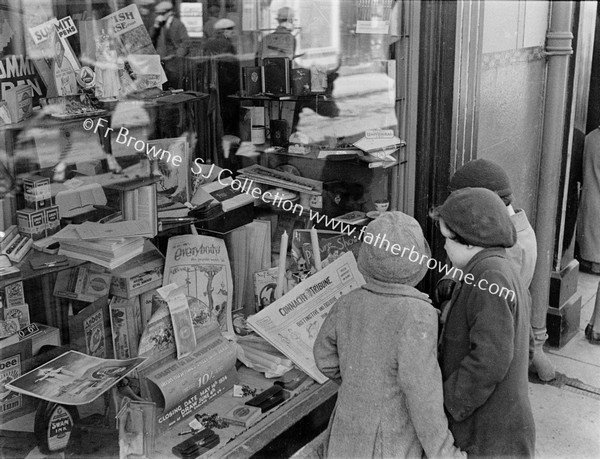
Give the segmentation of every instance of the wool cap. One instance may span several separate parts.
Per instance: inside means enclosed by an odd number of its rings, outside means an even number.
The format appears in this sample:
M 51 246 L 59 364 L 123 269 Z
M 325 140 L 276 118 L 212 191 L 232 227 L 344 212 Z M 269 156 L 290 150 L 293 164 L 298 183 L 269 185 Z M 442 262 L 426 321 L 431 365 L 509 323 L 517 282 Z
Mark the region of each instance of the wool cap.
M 284 21 L 293 21 L 294 17 L 294 13 L 291 7 L 283 7 L 278 10 L 277 17 L 277 21 L 283 22 Z
M 442 218 L 448 227 L 470 244 L 482 247 L 512 247 L 516 241 L 516 230 L 510 218 L 505 205 L 497 194 L 487 188 L 462 188 L 451 193 L 443 204 L 433 210 L 431 216 L 435 219 Z
M 157 14 L 163 14 L 169 11 L 173 10 L 173 6 L 172 2 L 168 1 L 161 1 L 156 5 L 154 9 Z
M 399 211 L 384 212 L 366 227 L 358 257 L 358 268 L 367 281 L 373 279 L 380 282 L 402 284 L 413 286 L 417 285 L 425 275 L 427 270 L 427 258 L 421 264 L 423 254 L 430 258 L 431 252 L 420 225 L 415 219 Z M 409 250 L 403 252 L 403 248 L 412 249 L 412 254 L 409 258 Z M 394 248 L 394 244 L 398 244 L 400 248 Z
M 486 188 L 498 194 L 506 206 L 512 202 L 513 196 L 510 181 L 508 176 L 502 167 L 491 161 L 483 159 L 477 159 L 467 163 L 456 171 L 450 181 L 450 190 L 452 191 L 463 188 L 470 187 L 474 188 L 479 187 Z
M 231 19 L 223 18 L 224 19 L 219 19 L 214 25 L 214 29 L 216 30 L 220 30 L 231 29 L 235 27 L 235 23 Z

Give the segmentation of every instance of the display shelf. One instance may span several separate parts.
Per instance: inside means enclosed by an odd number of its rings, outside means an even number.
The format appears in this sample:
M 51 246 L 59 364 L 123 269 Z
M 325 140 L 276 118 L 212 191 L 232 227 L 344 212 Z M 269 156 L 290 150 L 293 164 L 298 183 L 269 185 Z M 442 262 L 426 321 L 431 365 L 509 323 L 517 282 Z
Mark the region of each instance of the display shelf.
M 290 398 L 277 407 L 263 414 L 257 423 L 248 428 L 233 426 L 214 430 L 220 437 L 220 444 L 204 454 L 201 458 L 249 458 L 259 454 L 275 439 L 289 431 L 297 440 L 297 432 L 291 432 L 293 428 L 308 417 L 312 417 L 316 423 L 326 424 L 332 409 L 337 392 L 339 386 L 331 380 L 321 385 L 308 378 L 305 382 L 292 392 Z M 155 453 L 157 457 L 175 457 L 172 452 L 172 447 L 184 440 L 186 437 L 178 436 L 180 432 L 189 430 L 187 423 L 181 422 L 157 438 Z M 201 412 L 209 414 L 217 413 L 222 415 L 238 404 L 243 404 L 250 397 L 234 398 L 230 390 L 202 408 Z M 260 392 L 272 386 L 272 381 L 267 380 L 262 374 L 242 366 L 239 370 L 240 382 L 256 389 Z

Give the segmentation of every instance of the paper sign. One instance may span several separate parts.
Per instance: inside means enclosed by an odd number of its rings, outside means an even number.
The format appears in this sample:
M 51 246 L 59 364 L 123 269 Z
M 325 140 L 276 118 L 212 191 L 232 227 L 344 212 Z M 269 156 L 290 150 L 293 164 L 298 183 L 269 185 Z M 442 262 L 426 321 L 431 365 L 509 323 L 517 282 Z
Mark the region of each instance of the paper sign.
M 34 42 L 37 45 L 47 40 L 51 36 L 54 31 L 55 25 L 57 20 L 54 18 L 37 26 L 29 28 L 30 35 L 31 35 Z
M 391 129 L 373 129 L 369 130 L 365 130 L 365 137 L 369 139 L 378 139 L 393 138 L 394 136 L 394 131 Z
M 71 36 L 77 33 L 77 29 L 71 17 L 68 16 L 58 21 L 56 25 L 56 29 L 59 37 L 64 38 Z

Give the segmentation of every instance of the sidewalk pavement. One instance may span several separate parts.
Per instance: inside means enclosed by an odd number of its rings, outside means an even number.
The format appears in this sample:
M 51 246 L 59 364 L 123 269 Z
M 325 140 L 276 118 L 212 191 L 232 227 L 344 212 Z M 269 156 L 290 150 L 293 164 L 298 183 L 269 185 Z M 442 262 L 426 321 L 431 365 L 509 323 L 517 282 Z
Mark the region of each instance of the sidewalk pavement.
M 591 344 L 584 338 L 584 330 L 593 312 L 597 289 L 600 276 L 580 272 L 578 280 L 578 292 L 582 297 L 580 331 L 561 349 L 546 347 L 546 351 L 557 369 L 557 379 L 547 384 L 530 383 L 529 393 L 536 424 L 536 455 L 537 459 L 564 458 L 600 458 L 600 346 Z

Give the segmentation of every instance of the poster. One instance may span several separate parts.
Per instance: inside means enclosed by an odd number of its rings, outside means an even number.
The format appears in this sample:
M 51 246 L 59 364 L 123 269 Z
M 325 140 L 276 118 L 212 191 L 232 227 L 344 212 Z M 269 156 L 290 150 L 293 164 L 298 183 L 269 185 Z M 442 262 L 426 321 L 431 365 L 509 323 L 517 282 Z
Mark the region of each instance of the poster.
M 180 18 L 187 30 L 189 38 L 201 38 L 203 35 L 203 10 L 202 12 L 203 4 L 199 3 L 182 2 L 180 5 Z
M 231 269 L 225 242 L 221 239 L 207 236 L 184 235 L 171 237 L 168 242 L 163 281 L 163 286 L 173 283 L 184 288 L 186 296 L 196 298 L 208 306 L 208 312 L 210 316 L 216 315 L 222 333 L 227 337 L 234 337 L 234 332 L 232 322 L 232 295 L 233 289 Z
M 145 361 L 144 357 L 125 360 L 104 359 L 86 355 L 76 351 L 69 351 L 43 365 L 6 384 L 5 387 L 16 392 L 60 404 L 69 405 L 80 405 L 92 402 Z
M 157 168 L 161 178 L 157 185 L 157 192 L 161 195 L 167 196 L 174 202 L 179 202 L 184 203 L 190 201 L 190 193 L 191 187 L 189 146 L 186 137 L 178 137 L 153 140 L 146 141 L 146 153 L 151 162 L 156 162 L 156 166 L 153 166 L 153 171 Z

